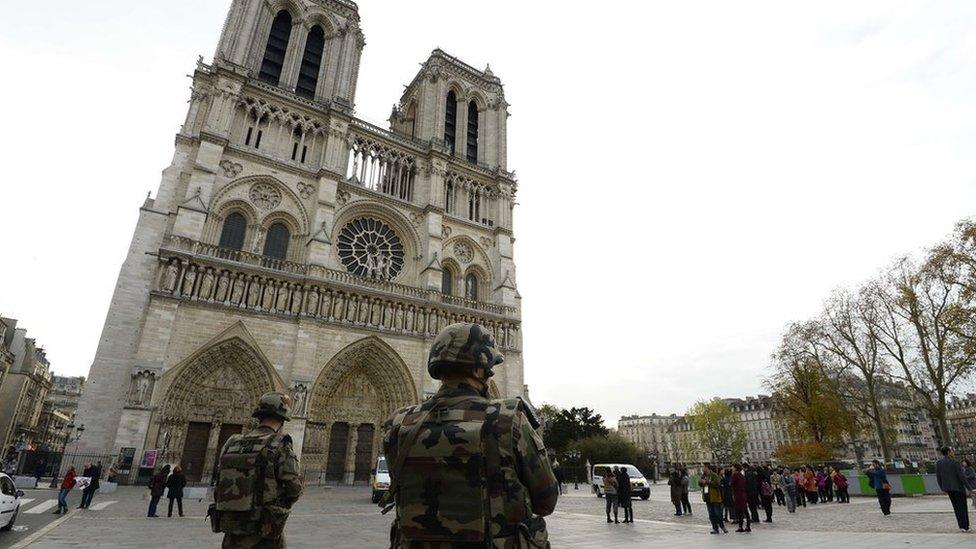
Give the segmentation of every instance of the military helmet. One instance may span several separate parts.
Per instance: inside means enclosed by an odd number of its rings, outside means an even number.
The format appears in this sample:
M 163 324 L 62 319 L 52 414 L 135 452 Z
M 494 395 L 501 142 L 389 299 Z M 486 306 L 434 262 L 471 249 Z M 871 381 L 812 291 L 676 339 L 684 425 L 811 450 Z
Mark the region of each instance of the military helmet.
M 290 421 L 291 397 L 285 393 L 277 392 L 270 392 L 261 396 L 257 406 L 251 416 L 257 418 L 270 417 L 275 417 L 284 421 Z
M 456 323 L 446 327 L 437 335 L 432 345 L 428 360 L 428 373 L 435 379 L 440 379 L 445 371 L 456 369 L 462 369 L 485 368 L 490 377 L 494 365 L 501 364 L 504 360 L 504 356 L 498 351 L 493 337 L 484 327 L 473 323 Z

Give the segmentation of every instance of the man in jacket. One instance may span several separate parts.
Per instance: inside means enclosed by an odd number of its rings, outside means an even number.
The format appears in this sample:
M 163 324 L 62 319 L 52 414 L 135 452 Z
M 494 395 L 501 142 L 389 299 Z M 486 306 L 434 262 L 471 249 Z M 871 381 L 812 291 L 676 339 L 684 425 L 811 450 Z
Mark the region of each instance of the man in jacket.
M 381 504 L 386 512 L 395 506 L 396 516 L 391 529 L 391 544 L 394 548 L 417 547 L 550 547 L 544 518 L 553 512 L 558 498 L 558 486 L 539 431 L 540 423 L 531 408 L 520 398 L 493 400 L 488 398 L 488 384 L 494 367 L 504 362 L 490 333 L 478 324 L 458 323 L 445 327 L 432 342 L 428 360 L 428 374 L 442 382 L 440 389 L 424 403 L 399 410 L 385 423 L 384 450 L 390 467 L 391 485 Z
M 703 501 L 705 502 L 712 527 L 711 534 L 718 534 L 720 530 L 727 534 L 722 515 L 722 505 L 723 499 L 721 485 L 721 481 L 718 475 L 712 471 L 710 464 L 706 463 L 703 467 L 703 471 L 699 482 L 701 487 Z
M 617 474 L 618 488 L 618 497 L 620 507 L 624 509 L 625 518 L 624 523 L 633 523 L 632 498 L 632 487 L 629 475 L 624 467 L 620 467 Z
M 939 450 L 943 456 L 936 464 L 936 471 L 937 481 L 940 489 L 946 493 L 951 501 L 958 525 L 961 530 L 968 532 L 970 527 L 968 514 L 967 485 L 964 471 L 960 463 L 954 459 L 954 451 L 947 446 Z
M 759 524 L 759 520 L 758 508 L 760 504 L 760 480 L 756 470 L 747 463 L 742 463 L 743 472 L 746 482 L 746 488 L 749 511 L 752 523 Z

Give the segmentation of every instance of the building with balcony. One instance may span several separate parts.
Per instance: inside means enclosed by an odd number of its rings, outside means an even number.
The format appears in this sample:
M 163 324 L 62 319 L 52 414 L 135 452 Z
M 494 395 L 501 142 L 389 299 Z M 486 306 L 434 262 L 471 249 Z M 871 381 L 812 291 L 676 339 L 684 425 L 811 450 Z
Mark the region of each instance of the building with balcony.
M 60 376 L 54 375 L 52 379 L 52 386 L 47 399 L 48 403 L 69 417 L 73 417 L 77 409 L 81 396 L 85 381 L 85 376 Z
M 44 403 L 51 386 L 51 377 L 50 367 L 43 348 L 37 346 L 35 340 L 27 337 L 25 328 L 17 328 L 17 320 L 9 318 L 0 318 L 0 323 L 4 324 L 4 346 L 12 356 L 12 362 L 0 388 L 0 440 L 3 456 L 20 449 L 34 449 L 41 439 L 38 426 Z
M 656 464 L 657 471 L 663 471 L 669 459 L 668 444 L 668 430 L 680 417 L 675 414 L 665 415 L 652 414 L 648 415 L 640 415 L 622 416 L 619 420 L 617 426 L 618 433 L 624 438 L 634 443 L 645 457 Z
M 348 0 L 240 0 L 231 6 L 212 62 L 196 64 L 186 119 L 176 138 L 172 164 L 164 170 L 155 198 L 145 199 L 74 421 L 87 427 L 78 449 L 108 453 L 156 449 L 164 462 L 181 463 L 190 481 L 209 480 L 217 451 L 228 437 L 253 425 L 251 411 L 261 393 L 276 390 L 292 394 L 294 419 L 286 424 L 307 477 L 345 483 L 367 480 L 380 446 L 380 425 L 397 408 L 417 402 L 439 385 L 426 372 L 426 359 L 434 334 L 452 322 L 478 322 L 493 334 L 506 358 L 490 382 L 492 395 L 513 396 L 524 394 L 520 310 L 513 251 L 512 213 L 517 184 L 506 163 L 507 104 L 500 79 L 435 48 L 403 92 L 385 130 L 362 120 L 354 110 L 360 55 L 365 44 L 356 4 Z
M 951 438 L 951 444 L 955 449 L 958 456 L 966 456 L 973 460 L 976 456 L 976 394 L 968 393 L 963 396 L 956 395 L 951 398 L 947 405 L 947 417 Z
M 38 435 L 37 441 L 35 445 L 36 449 L 57 452 L 62 451 L 65 447 L 69 434 L 68 426 L 71 421 L 71 415 L 59 409 L 49 400 L 44 403 L 39 419 L 37 431 Z
M 753 397 L 724 399 L 738 414 L 747 436 L 746 443 L 743 453 L 743 460 L 754 464 L 776 461 L 773 454 L 778 447 L 791 443 L 791 438 L 784 423 L 777 416 L 772 404 L 772 399 L 766 395 L 760 395 Z

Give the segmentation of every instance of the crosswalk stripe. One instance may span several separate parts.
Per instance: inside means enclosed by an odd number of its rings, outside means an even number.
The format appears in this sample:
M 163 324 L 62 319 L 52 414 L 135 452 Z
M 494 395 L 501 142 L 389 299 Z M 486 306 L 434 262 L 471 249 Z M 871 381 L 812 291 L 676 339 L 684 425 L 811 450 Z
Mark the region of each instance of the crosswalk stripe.
M 22 506 L 27 504 L 35 500 L 35 498 L 21 498 L 19 501 Z
M 103 510 L 109 506 L 117 502 L 118 501 L 103 501 L 93 505 L 88 509 L 98 511 Z
M 57 499 L 49 499 L 38 504 L 30 509 L 25 511 L 26 514 L 39 514 L 44 512 L 58 505 Z

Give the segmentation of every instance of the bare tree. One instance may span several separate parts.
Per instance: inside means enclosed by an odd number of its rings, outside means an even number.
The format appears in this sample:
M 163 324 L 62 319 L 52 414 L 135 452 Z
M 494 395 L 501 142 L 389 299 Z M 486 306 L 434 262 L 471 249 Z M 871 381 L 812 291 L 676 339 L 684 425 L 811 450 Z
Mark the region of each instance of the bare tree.
M 946 403 L 952 387 L 972 373 L 976 359 L 976 345 L 973 338 L 973 312 L 965 296 L 966 288 L 959 282 L 965 278 L 965 264 L 939 252 L 937 247 L 922 268 L 907 257 L 896 262 L 881 279 L 874 282 L 869 287 L 877 305 L 877 315 L 872 318 L 872 332 L 882 350 L 893 366 L 893 377 L 906 383 L 937 425 L 939 438 L 944 445 L 950 441 L 946 413 Z

